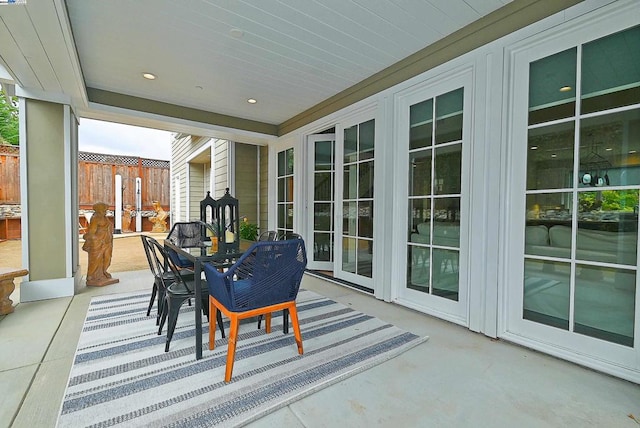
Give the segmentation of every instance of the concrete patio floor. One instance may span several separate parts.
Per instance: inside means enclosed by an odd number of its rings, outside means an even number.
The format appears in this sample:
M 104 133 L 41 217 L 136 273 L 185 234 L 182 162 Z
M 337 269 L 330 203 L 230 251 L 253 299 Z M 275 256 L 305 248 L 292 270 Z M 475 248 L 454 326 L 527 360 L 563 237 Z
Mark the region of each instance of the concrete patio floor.
M 640 386 L 502 341 L 491 339 L 456 325 L 392 304 L 382 302 L 368 295 L 306 274 L 302 286 L 419 335 L 431 337 L 428 341 L 391 360 L 310 395 L 249 425 L 253 427 L 465 427 L 636 427 L 640 424 L 628 415 L 640 416 Z M 54 427 L 89 301 L 94 295 L 117 293 L 149 288 L 153 278 L 148 271 L 117 272 L 120 283 L 104 288 L 87 288 L 74 297 L 18 304 L 14 313 L 0 319 L 0 427 Z

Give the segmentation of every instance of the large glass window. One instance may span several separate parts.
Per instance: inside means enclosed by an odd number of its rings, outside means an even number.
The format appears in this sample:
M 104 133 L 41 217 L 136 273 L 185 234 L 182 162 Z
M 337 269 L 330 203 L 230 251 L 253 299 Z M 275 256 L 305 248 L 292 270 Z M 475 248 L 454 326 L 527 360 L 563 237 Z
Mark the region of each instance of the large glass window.
M 465 91 L 461 88 L 456 90 L 410 106 L 409 157 L 409 210 L 407 287 L 416 290 L 455 301 L 459 299 L 460 210 L 461 188 L 463 109 L 463 97 Z
M 529 106 L 527 153 L 526 208 L 523 318 L 624 346 L 633 346 L 637 273 L 638 207 L 640 196 L 640 65 L 640 27 L 636 27 L 530 63 Z

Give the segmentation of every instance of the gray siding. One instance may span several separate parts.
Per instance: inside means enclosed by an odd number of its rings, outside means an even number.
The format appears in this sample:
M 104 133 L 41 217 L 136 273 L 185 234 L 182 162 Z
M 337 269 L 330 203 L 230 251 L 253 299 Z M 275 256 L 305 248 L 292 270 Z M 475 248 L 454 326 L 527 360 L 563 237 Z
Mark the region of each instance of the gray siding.
M 170 199 L 171 203 L 171 217 L 172 221 L 182 221 L 186 220 L 187 211 L 186 208 L 187 184 L 187 168 L 186 159 L 189 155 L 189 149 L 191 140 L 191 136 L 182 134 L 173 134 L 171 145 L 171 195 Z M 176 190 L 176 178 L 180 179 L 180 207 L 174 207 Z M 180 219 L 175 215 L 178 210 L 180 213 Z
M 215 161 L 214 180 L 214 192 L 212 192 L 212 198 L 217 199 L 224 195 L 226 187 L 229 187 L 228 166 L 229 144 L 228 140 L 216 140 L 214 144 L 214 157 Z
M 235 143 L 235 196 L 239 201 L 239 215 L 247 217 L 249 223 L 258 223 L 258 178 L 257 174 L 258 166 L 258 147 L 254 145 Z
M 269 163 L 269 146 L 261 146 L 259 149 L 259 163 L 260 167 L 259 176 L 259 231 L 264 231 L 268 230 L 268 185 L 269 169 L 268 171 Z
M 199 201 L 203 199 L 209 186 L 208 176 L 205 172 L 205 165 L 200 163 L 189 163 L 188 160 L 194 153 L 201 151 L 202 147 L 210 144 L 210 138 L 190 135 L 179 134 L 175 134 L 172 143 L 171 169 L 172 181 L 171 198 L 172 204 L 175 199 L 175 177 L 180 177 L 180 205 L 181 219 L 175 219 L 183 221 L 199 218 Z M 172 208 L 172 216 L 176 210 Z

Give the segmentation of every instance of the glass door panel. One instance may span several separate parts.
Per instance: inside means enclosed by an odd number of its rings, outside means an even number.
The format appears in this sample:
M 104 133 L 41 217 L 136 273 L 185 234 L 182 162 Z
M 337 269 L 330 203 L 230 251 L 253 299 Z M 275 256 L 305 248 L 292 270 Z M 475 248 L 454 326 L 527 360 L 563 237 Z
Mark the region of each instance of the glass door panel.
M 277 154 L 277 210 L 277 228 L 278 234 L 284 234 L 289 232 L 293 232 L 294 194 L 294 156 L 293 147 L 282 151 Z
M 335 200 L 335 134 L 316 134 L 307 137 L 311 176 L 309 190 L 309 231 L 306 235 L 308 256 L 308 265 L 309 269 L 328 271 L 333 271 L 334 253 L 334 222 Z
M 463 121 L 464 89 L 460 88 L 409 106 L 409 160 L 408 207 L 409 211 L 407 288 L 419 291 L 437 298 L 459 301 L 460 222 L 462 182 Z
M 374 172 L 375 120 L 370 120 L 346 127 L 343 131 L 342 180 L 342 191 L 341 260 L 335 265 L 335 276 L 369 288 L 371 284 L 374 246 L 373 213 L 374 189 Z

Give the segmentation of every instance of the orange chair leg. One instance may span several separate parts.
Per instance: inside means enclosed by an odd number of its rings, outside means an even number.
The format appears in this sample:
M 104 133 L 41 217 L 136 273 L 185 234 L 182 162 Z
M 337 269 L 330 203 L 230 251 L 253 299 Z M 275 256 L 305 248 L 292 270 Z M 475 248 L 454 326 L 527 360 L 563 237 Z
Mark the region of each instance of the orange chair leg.
M 228 345 L 228 351 L 226 364 L 225 377 L 225 382 L 229 383 L 232 375 L 236 348 L 236 344 L 239 326 L 239 320 L 237 316 L 231 314 L 230 321 L 230 329 Z
M 210 296 L 209 299 L 209 350 L 214 350 L 215 346 L 215 336 L 217 317 L 217 307 L 213 303 L 213 302 Z
M 289 308 L 289 312 L 292 323 L 292 325 L 294 332 L 296 343 L 298 348 L 298 352 L 301 356 L 303 354 L 303 350 L 302 339 L 300 331 L 299 321 L 298 320 L 297 309 L 294 302 Z
M 266 333 L 271 333 L 271 313 L 267 313 L 266 315 L 265 313 L 265 329 Z

